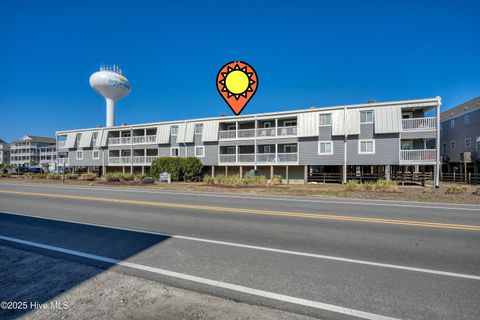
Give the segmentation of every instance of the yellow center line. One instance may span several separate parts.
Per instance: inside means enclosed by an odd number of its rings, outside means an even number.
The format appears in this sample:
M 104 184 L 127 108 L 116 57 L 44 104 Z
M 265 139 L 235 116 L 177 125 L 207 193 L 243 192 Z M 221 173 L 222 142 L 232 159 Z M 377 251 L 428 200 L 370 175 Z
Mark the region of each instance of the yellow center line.
M 466 230 L 480 231 L 480 226 L 476 225 L 450 224 L 433 222 L 421 221 L 403 220 L 349 216 L 325 214 L 281 211 L 255 209 L 224 207 L 187 204 L 138 200 L 119 199 L 72 195 L 57 194 L 0 190 L 0 193 L 6 194 L 19 195 L 42 197 L 80 200 L 103 202 L 129 204 L 161 207 L 178 208 L 207 211 L 224 212 L 263 215 L 306 218 L 343 221 L 374 223 L 411 226 Z

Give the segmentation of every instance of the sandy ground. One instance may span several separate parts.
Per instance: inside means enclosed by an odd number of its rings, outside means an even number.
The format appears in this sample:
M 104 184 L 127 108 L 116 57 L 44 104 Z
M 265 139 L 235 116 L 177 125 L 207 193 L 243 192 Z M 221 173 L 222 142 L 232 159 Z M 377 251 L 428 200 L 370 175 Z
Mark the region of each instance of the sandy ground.
M 157 282 L 143 279 L 110 270 L 105 270 L 62 259 L 0 245 L 0 301 L 28 302 L 29 307 L 26 311 L 0 310 L 0 319 L 11 319 L 19 317 L 25 319 L 153 319 L 280 319 L 306 320 L 311 318 L 262 307 L 245 304 L 167 286 Z M 30 303 L 34 302 L 41 304 L 48 303 L 48 309 L 30 309 Z
M 64 184 L 71 185 L 85 185 L 130 188 L 137 188 L 192 191 L 221 192 L 249 194 L 270 195 L 306 196 L 315 197 L 342 198 L 374 199 L 393 200 L 448 203 L 471 204 L 480 204 L 480 194 L 476 194 L 477 190 L 480 190 L 480 186 L 470 185 L 465 193 L 457 194 L 446 194 L 446 190 L 452 183 L 442 182 L 440 189 L 435 189 L 431 186 L 424 187 L 416 185 L 408 185 L 398 187 L 398 192 L 387 192 L 365 191 L 360 190 L 352 191 L 347 191 L 344 185 L 332 183 L 324 184 L 311 184 L 283 185 L 260 187 L 236 187 L 212 185 L 208 185 L 201 183 L 189 183 L 179 182 L 170 184 L 162 183 L 156 183 L 152 185 L 110 184 L 99 182 L 94 182 L 70 180 L 66 180 Z M 26 179 L 20 178 L 0 178 L 0 181 L 15 183 L 42 183 L 61 184 L 61 181 L 41 179 Z

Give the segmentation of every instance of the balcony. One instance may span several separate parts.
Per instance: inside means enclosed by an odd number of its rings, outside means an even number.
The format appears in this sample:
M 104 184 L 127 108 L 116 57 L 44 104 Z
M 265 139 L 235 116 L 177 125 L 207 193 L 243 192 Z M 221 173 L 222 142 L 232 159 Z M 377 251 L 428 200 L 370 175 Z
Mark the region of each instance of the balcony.
M 131 156 L 113 157 L 109 157 L 108 160 L 108 165 L 130 165 L 132 160 L 133 160 L 133 165 L 151 165 L 151 164 L 158 156 L 156 155 L 154 156 L 137 156 L 129 157 Z
M 259 153 L 256 155 L 257 159 L 257 164 L 298 164 L 298 153 Z M 252 165 L 255 164 L 255 154 L 251 153 L 252 154 L 219 154 L 219 164 L 248 164 Z
M 149 135 L 145 136 L 133 136 L 133 144 L 143 144 L 156 143 L 156 135 Z
M 422 118 L 416 118 L 402 119 L 402 125 L 403 131 L 431 131 L 436 129 L 436 117 L 426 117 Z
M 274 128 L 276 127 L 266 128 L 262 128 L 256 129 L 256 136 L 255 133 L 255 129 L 250 129 L 228 130 L 223 130 L 219 131 L 219 140 L 249 139 L 257 137 L 258 139 L 263 138 L 286 137 L 297 137 L 297 126 L 288 126 L 286 127 L 282 127 Z
M 416 150 L 400 150 L 400 164 L 423 164 L 427 163 L 431 164 L 436 162 L 436 149 L 420 149 Z

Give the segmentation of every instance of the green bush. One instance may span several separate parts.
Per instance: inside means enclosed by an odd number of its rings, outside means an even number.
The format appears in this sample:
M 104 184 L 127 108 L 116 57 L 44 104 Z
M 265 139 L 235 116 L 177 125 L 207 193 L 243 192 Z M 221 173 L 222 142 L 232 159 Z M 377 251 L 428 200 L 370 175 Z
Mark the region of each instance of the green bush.
M 282 177 L 279 175 L 274 175 L 272 178 L 272 182 L 270 182 L 274 185 L 277 185 L 282 184 Z
M 46 178 L 50 180 L 58 180 L 62 179 L 62 175 L 60 174 L 49 174 L 51 173 L 47 174 Z
M 136 181 L 140 181 L 146 177 L 145 175 L 141 174 L 134 174 L 133 176 L 133 180 Z
M 155 160 L 152 164 L 150 170 L 150 175 L 156 179 L 159 179 L 160 174 L 164 172 L 170 173 L 172 181 L 200 181 L 202 177 L 203 166 L 201 162 L 198 158 L 194 157 L 181 158 L 179 157 L 160 157 Z
M 468 186 L 464 185 L 449 185 L 445 193 L 448 194 L 460 194 L 464 193 L 468 191 Z M 477 190 L 478 192 L 478 189 Z
M 125 173 L 126 174 L 117 174 L 117 178 L 118 177 L 120 181 L 134 181 L 135 177 L 133 174 L 129 174 Z
M 95 173 L 83 173 L 85 174 L 81 174 L 78 178 L 78 180 L 89 181 L 95 181 L 97 176 Z
M 358 182 L 354 180 L 349 180 L 351 181 L 348 181 L 345 185 L 346 190 L 349 191 L 353 191 L 357 190 L 358 186 L 359 186 Z
M 220 175 L 215 177 L 205 176 L 203 182 L 207 184 L 216 185 L 240 186 L 246 186 L 244 185 L 253 186 L 266 186 L 268 183 L 268 179 L 264 176 L 250 176 L 244 179 L 238 175 L 228 176 Z
M 11 177 L 11 174 L 9 173 L 2 173 L 1 172 L 0 177 Z

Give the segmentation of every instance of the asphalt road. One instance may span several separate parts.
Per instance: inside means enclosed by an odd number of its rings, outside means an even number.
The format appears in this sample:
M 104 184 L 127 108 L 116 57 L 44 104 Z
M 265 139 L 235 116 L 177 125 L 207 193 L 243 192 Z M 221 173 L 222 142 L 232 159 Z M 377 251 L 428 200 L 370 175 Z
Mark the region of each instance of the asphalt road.
M 361 318 L 378 319 L 382 316 L 405 319 L 478 319 L 480 309 L 480 206 L 364 200 L 318 199 L 295 197 L 261 196 L 89 187 L 64 187 L 57 185 L 25 185 L 0 183 L 0 240 L 6 245 L 18 245 L 81 259 L 86 262 L 113 263 L 124 267 L 125 271 L 185 288 L 327 319 L 350 319 L 352 313 Z

